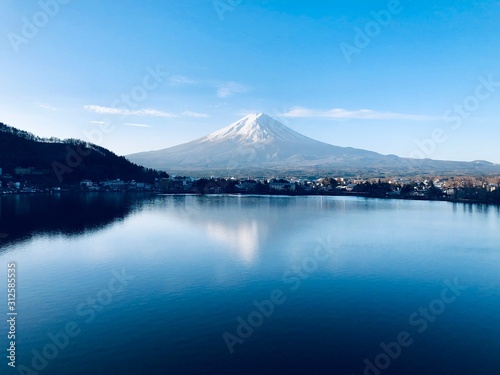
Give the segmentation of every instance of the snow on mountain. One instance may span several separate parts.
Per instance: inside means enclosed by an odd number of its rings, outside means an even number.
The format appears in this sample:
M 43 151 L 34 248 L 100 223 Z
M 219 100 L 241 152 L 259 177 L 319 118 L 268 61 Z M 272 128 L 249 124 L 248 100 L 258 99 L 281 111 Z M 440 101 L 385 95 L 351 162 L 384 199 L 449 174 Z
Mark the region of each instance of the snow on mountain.
M 304 172 L 310 174 L 332 171 L 372 175 L 379 175 L 386 172 L 399 174 L 420 172 L 450 174 L 488 166 L 469 163 L 438 161 L 428 159 L 420 160 L 413 160 L 401 158 L 394 155 L 383 155 L 369 151 L 347 147 L 338 147 L 309 138 L 291 129 L 263 113 L 249 115 L 223 128 L 197 140 L 161 150 L 145 152 L 128 155 L 127 158 L 135 163 L 151 168 L 165 170 L 172 173 L 199 174 L 205 175 L 214 174 L 244 174 L 260 171 L 292 171 L 298 174 Z
M 372 152 L 334 146 L 307 137 L 287 127 L 263 113 L 249 115 L 230 125 L 206 136 L 190 142 L 161 150 L 134 154 L 127 156 L 131 161 L 152 168 L 171 170 L 227 169 L 246 166 L 259 167 L 286 165 L 290 167 L 297 163 L 305 163 L 310 165 L 323 164 L 329 159 L 333 159 L 377 157 L 381 155 Z
M 243 144 L 254 143 L 270 143 L 278 141 L 292 142 L 309 141 L 312 140 L 296 132 L 263 113 L 248 115 L 236 122 L 201 139 L 205 142 L 211 142 L 222 141 L 231 139 Z

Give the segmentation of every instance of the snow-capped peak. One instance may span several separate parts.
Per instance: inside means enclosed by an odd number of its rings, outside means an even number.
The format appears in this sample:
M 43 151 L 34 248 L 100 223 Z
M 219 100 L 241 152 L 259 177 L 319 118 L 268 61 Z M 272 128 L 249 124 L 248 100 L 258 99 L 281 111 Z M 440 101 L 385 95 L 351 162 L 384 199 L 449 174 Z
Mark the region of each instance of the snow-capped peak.
M 206 170 L 227 171 L 231 169 L 258 168 L 288 168 L 309 170 L 313 168 L 329 166 L 334 164 L 344 168 L 352 163 L 369 158 L 375 162 L 381 155 L 362 150 L 338 147 L 312 139 L 298 133 L 262 112 L 248 115 L 224 128 L 206 136 L 171 148 L 134 155 L 132 160 L 140 164 L 161 166 L 160 169 L 182 171 L 192 168 L 199 171 Z
M 248 115 L 224 128 L 205 137 L 201 142 L 211 141 L 234 140 L 240 143 L 268 143 L 276 140 L 299 141 L 307 138 L 287 127 L 264 113 Z

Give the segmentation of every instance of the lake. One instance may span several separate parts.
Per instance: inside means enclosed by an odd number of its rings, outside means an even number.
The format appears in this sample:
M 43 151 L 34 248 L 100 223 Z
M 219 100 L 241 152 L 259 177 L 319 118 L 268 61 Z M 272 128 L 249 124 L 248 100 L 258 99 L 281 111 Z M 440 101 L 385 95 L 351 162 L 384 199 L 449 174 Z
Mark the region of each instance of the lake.
M 110 193 L 23 195 L 0 197 L 0 305 L 3 313 L 0 341 L 4 354 L 9 352 L 6 282 L 8 265 L 16 262 L 15 369 L 8 366 L 9 359 L 2 355 L 1 374 L 371 374 L 500 374 L 500 207 L 436 202 L 368 199 L 349 197 L 184 196 Z

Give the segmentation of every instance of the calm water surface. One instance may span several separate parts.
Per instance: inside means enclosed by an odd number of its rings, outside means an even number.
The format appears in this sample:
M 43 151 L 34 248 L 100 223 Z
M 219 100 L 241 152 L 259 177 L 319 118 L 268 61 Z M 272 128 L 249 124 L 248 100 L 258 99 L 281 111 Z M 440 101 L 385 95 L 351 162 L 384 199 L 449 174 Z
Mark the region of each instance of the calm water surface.
M 0 308 L 2 315 L 0 343 L 5 354 L 7 347 L 7 263 L 17 262 L 17 369 L 10 368 L 2 355 L 1 374 L 312 374 L 500 374 L 500 210 L 494 206 L 334 197 L 172 196 L 105 194 L 0 197 Z

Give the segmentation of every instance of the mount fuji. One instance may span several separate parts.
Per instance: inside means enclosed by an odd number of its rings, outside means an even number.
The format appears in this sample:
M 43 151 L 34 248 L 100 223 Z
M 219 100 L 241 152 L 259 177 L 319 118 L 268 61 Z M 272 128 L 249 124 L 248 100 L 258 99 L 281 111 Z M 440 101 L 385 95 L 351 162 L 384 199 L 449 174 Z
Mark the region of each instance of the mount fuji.
M 451 162 L 445 161 L 405 159 L 394 155 L 383 155 L 375 152 L 352 148 L 335 146 L 309 138 L 291 129 L 263 113 L 246 116 L 228 126 L 206 136 L 193 141 L 165 149 L 128 155 L 127 158 L 133 162 L 151 168 L 165 170 L 171 173 L 183 173 L 193 175 L 274 175 L 282 173 L 308 176 L 321 175 L 325 173 L 341 173 L 345 175 L 379 176 L 386 174 L 408 175 L 413 174 L 429 174 L 486 173 L 493 170 L 500 174 L 500 167 L 487 162 Z

